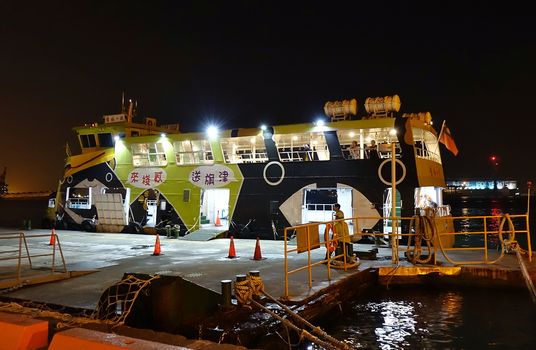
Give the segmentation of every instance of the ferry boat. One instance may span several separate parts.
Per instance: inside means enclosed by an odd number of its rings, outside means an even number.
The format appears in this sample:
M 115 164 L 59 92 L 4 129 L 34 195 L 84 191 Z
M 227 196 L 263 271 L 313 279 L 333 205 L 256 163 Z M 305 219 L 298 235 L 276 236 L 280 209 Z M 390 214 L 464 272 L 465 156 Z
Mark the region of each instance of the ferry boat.
M 222 130 L 212 127 L 200 132 L 180 132 L 178 124 L 158 126 L 155 118 L 147 117 L 141 122 L 135 122 L 135 105 L 131 100 L 119 114 L 104 115 L 103 122 L 74 127 L 81 149 L 81 154 L 67 156 L 63 177 L 60 181 L 55 202 L 56 228 L 82 229 L 87 231 L 149 233 L 165 226 L 177 228 L 178 236 L 195 235 L 207 230 L 216 233 L 225 232 L 237 238 L 281 239 L 284 227 L 332 219 L 333 204 L 339 203 L 346 217 L 370 217 L 357 227 L 353 227 L 354 233 L 375 231 L 390 233 L 390 220 L 381 219 L 392 215 L 390 168 L 391 157 L 395 156 L 397 177 L 396 216 L 410 217 L 421 208 L 432 204 L 438 216 L 450 216 L 450 207 L 443 205 L 442 191 L 445 183 L 437 134 L 430 113 L 400 113 L 401 99 L 395 95 L 365 99 L 365 112 L 359 117 L 356 99 L 328 102 L 324 106 L 325 120 L 308 123 L 281 125 L 262 125 L 257 128 L 242 128 Z

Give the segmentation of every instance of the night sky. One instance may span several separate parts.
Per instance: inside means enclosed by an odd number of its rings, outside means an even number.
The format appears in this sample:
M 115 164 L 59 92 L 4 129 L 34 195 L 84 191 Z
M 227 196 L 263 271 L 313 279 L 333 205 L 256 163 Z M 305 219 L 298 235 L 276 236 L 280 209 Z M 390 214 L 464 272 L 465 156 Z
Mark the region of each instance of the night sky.
M 10 192 L 54 190 L 62 174 L 66 140 L 75 149 L 72 127 L 85 123 L 102 122 L 102 115 L 120 112 L 121 92 L 138 101 L 138 117 L 155 116 L 161 124 L 180 123 L 182 131 L 200 131 L 211 121 L 218 122 L 222 128 L 255 127 L 263 123 L 271 124 L 309 122 L 322 114 L 325 101 L 356 98 L 362 116 L 366 97 L 399 95 L 402 102 L 401 112 L 431 112 L 437 130 L 445 119 L 461 152 L 455 157 L 441 145 L 446 178 L 492 177 L 491 154 L 499 156 L 499 177 L 517 179 L 522 186 L 528 178 L 536 181 L 535 134 L 536 34 L 535 17 L 530 10 L 511 1 L 496 6 L 486 1 L 370 2 L 303 1 L 131 1 L 70 1 L 0 2 L 0 167 L 8 166 L 7 180 Z

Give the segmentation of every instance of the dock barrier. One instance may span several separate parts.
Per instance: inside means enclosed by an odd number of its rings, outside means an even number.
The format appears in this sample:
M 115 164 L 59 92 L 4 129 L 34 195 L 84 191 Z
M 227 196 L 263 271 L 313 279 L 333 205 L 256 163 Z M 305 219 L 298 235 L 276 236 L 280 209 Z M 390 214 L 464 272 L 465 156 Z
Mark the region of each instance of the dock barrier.
M 30 254 L 27 242 L 28 239 L 37 239 L 50 238 L 51 236 L 47 234 L 35 234 L 27 235 L 23 232 L 4 232 L 0 234 L 0 241 L 11 240 L 18 240 L 18 249 L 10 250 L 0 250 L 0 261 L 9 261 L 16 260 L 16 264 L 12 265 L 0 264 L 1 270 L 0 289 L 13 288 L 19 286 L 31 284 L 40 283 L 66 278 L 68 274 L 60 242 L 58 236 L 53 232 L 54 242 L 50 248 L 45 242 L 43 249 L 36 253 Z M 58 266 L 56 261 L 58 253 L 62 263 Z M 48 271 L 48 273 L 43 274 L 43 270 Z
M 447 262 L 455 266 L 465 265 L 496 264 L 508 253 L 517 253 L 511 248 L 516 247 L 520 254 L 526 255 L 529 262 L 533 261 L 529 222 L 529 213 L 512 215 L 464 216 L 439 215 L 433 210 L 427 210 L 424 215 L 417 215 L 410 217 L 358 217 L 299 225 L 285 228 L 284 237 L 285 298 L 289 298 L 289 276 L 307 269 L 309 286 L 312 289 L 312 269 L 326 265 L 327 279 L 331 280 L 332 259 L 340 262 L 340 268 L 346 271 L 353 266 L 348 260 L 346 251 L 332 257 L 326 252 L 326 259 L 314 262 L 311 257 L 311 251 L 323 247 L 327 250 L 335 243 L 340 246 L 345 239 L 342 234 L 334 238 L 320 234 L 323 227 L 340 226 L 343 221 L 350 229 L 353 242 L 365 235 L 378 240 L 385 239 L 392 251 L 392 264 L 396 267 L 399 263 L 399 239 L 407 239 L 406 256 L 411 263 L 437 265 L 438 254 L 442 255 Z M 307 264 L 289 269 L 289 254 L 299 254 L 308 253 Z M 460 241 L 477 234 L 483 244 L 470 246 Z M 463 259 L 464 252 L 482 252 L 481 260 Z M 372 227 L 378 222 L 383 223 L 383 232 L 365 232 L 364 228 Z M 463 230 L 456 233 L 455 226 L 462 227 L 480 227 L 473 231 Z M 521 248 L 521 244 L 516 239 L 516 235 L 525 239 L 526 249 Z M 295 247 L 288 244 L 289 237 L 295 237 L 296 243 Z M 490 248 L 494 244 L 498 251 L 490 255 Z M 451 254 L 455 252 L 459 255 L 456 259 Z
M 49 329 L 47 321 L 39 320 L 23 315 L 1 312 L 0 313 L 0 337 L 2 340 L 0 343 L 0 350 L 23 349 L 40 349 L 48 347 L 48 335 Z

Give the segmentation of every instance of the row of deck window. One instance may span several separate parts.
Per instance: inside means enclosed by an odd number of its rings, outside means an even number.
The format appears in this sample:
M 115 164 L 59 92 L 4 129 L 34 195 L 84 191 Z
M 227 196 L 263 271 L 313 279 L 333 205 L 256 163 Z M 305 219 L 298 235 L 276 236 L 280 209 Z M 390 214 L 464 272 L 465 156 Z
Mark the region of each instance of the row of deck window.
M 336 131 L 336 136 L 343 158 L 349 160 L 375 158 L 391 158 L 391 141 L 395 141 L 395 157 L 401 157 L 401 148 L 396 135 L 389 135 L 389 128 L 379 128 L 353 131 L 349 130 Z M 273 136 L 280 162 L 322 161 L 330 159 L 330 154 L 325 135 L 322 131 L 288 134 L 277 134 Z M 260 135 L 223 138 L 219 140 L 224 161 L 231 164 L 268 162 L 268 155 L 264 138 Z M 214 162 L 214 157 L 210 142 L 206 140 L 185 140 L 173 142 L 175 161 L 177 165 L 202 164 L 210 164 Z M 131 143 L 133 166 L 164 166 L 168 164 L 164 145 L 161 141 L 151 143 Z M 436 136 L 429 131 L 413 128 L 415 157 L 432 160 L 440 163 L 439 148 Z M 97 147 L 96 141 L 99 147 L 112 147 L 114 143 L 111 133 L 105 133 L 94 135 L 80 135 L 81 144 L 83 148 Z M 372 139 L 377 144 L 372 147 Z

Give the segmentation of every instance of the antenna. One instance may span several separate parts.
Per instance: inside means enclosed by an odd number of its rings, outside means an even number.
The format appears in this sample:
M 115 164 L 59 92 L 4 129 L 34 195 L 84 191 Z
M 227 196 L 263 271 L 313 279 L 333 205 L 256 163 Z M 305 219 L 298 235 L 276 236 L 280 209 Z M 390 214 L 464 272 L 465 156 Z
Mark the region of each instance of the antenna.
M 122 95 L 121 108 L 121 112 L 124 113 L 125 113 L 125 99 L 124 92 L 123 90 Z

